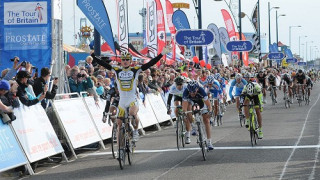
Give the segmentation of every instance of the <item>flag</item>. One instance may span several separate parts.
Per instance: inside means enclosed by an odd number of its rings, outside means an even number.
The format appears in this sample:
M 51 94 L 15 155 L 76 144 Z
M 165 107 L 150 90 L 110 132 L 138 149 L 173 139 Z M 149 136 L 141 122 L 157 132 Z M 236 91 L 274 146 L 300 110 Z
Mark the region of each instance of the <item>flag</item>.
M 221 54 L 221 48 L 220 37 L 219 30 L 217 26 L 214 24 L 212 23 L 208 25 L 207 29 L 211 30 L 213 32 L 215 39 L 214 38 L 213 48 L 214 48 L 216 53 L 219 57 L 221 60 L 222 55 L 221 57 L 222 52 Z
M 175 60 L 176 60 L 176 52 L 175 39 L 176 29 L 173 23 L 172 24 L 173 8 L 171 2 L 168 0 L 166 0 L 166 14 L 168 27 L 170 31 L 171 35 L 172 52 L 172 59 Z
M 127 0 L 117 0 L 117 10 L 118 28 L 118 36 L 119 44 L 121 52 L 128 52 L 128 48 L 129 40 L 128 36 L 129 32 L 128 23 L 128 9 Z
M 157 50 L 157 54 L 160 54 L 165 46 L 166 46 L 166 39 L 165 26 L 164 15 L 162 5 L 160 1 L 161 0 L 155 0 L 156 4 L 156 8 L 157 12 L 156 14 L 157 24 L 157 39 L 158 45 Z
M 146 3 L 146 8 L 147 12 L 146 19 L 146 37 L 147 45 L 149 52 L 149 56 L 151 57 L 155 57 L 157 54 L 158 44 L 157 25 L 157 17 L 156 12 L 157 14 L 157 9 L 155 0 L 147 0 Z
M 251 21 L 254 27 L 256 32 L 258 32 L 258 3 L 257 3 L 254 9 L 251 17 Z

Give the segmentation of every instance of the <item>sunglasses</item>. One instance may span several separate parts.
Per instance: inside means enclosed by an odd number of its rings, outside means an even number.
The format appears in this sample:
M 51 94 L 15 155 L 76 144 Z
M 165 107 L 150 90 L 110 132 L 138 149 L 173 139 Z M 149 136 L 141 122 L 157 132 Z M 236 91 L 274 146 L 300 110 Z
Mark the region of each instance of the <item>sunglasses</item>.
M 122 59 L 122 61 L 130 61 L 132 59 Z

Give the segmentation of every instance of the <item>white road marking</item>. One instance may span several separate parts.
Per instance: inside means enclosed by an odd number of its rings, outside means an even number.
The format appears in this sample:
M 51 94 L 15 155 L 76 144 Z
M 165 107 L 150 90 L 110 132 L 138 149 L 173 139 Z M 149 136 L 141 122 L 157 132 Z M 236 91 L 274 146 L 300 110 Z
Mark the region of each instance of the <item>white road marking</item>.
M 47 171 L 48 170 L 45 170 L 35 173 L 37 175 Z
M 315 153 L 315 158 L 314 165 L 312 169 L 312 171 L 308 179 L 311 180 L 315 179 L 314 178 L 316 165 L 317 165 L 319 152 L 320 148 L 318 147 Z M 320 133 L 320 123 L 319 125 L 319 135 Z M 320 137 L 319 140 L 318 144 L 320 144 Z M 320 122 L 320 119 L 319 120 Z
M 52 169 L 54 169 L 62 165 L 63 164 L 58 164 L 60 165 L 53 166 Z
M 310 108 L 305 119 L 305 121 L 299 137 L 296 143 L 295 144 L 296 147 L 300 142 L 305 129 L 306 123 L 308 119 L 310 113 L 313 108 L 317 103 L 320 97 L 320 95 L 318 95 L 318 98 L 316 102 L 315 100 L 315 102 Z M 285 164 L 281 174 L 279 178 L 279 180 L 283 180 L 282 179 L 285 173 L 290 160 L 291 160 L 292 157 L 294 153 L 297 148 L 293 148 L 293 149 L 290 155 Z

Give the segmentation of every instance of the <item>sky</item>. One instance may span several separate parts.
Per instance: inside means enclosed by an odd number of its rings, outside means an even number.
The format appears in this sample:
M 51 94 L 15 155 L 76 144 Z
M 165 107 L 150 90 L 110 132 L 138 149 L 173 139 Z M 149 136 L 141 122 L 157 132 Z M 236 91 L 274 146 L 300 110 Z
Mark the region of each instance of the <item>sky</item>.
M 306 47 L 304 42 L 308 41 L 308 60 L 310 56 L 310 46 L 313 58 L 315 55 L 320 56 L 320 53 L 314 53 L 319 49 L 320 51 L 320 25 L 319 21 L 320 13 L 320 0 L 260 0 L 261 26 L 261 34 L 266 34 L 269 39 L 268 28 L 268 3 L 269 1 L 272 7 L 281 7 L 278 10 L 278 15 L 283 14 L 287 15 L 278 18 L 279 36 L 279 40 L 285 44 L 289 45 L 289 26 L 303 26 L 300 28 L 291 28 L 291 44 L 293 53 L 299 54 L 299 35 L 301 38 L 300 55 L 305 58 Z M 86 17 L 76 5 L 76 0 L 62 0 L 63 14 L 63 37 L 64 43 L 72 45 L 74 42 L 74 32 L 79 32 L 80 26 L 80 18 Z M 221 9 L 228 9 L 227 3 L 229 3 L 229 0 L 218 2 L 211 0 L 202 0 L 202 18 L 203 30 L 211 23 L 215 23 L 219 27 L 225 27 L 224 21 L 221 13 Z M 144 6 L 144 0 L 128 0 L 129 18 L 129 32 L 131 33 L 142 32 L 142 19 L 138 12 Z M 104 0 L 114 34 L 117 34 L 116 5 L 116 0 Z M 196 16 L 196 12 L 194 8 L 192 0 L 171 0 L 172 3 L 179 2 L 185 2 L 190 4 L 190 9 L 183 9 L 187 15 L 192 29 L 198 27 Z M 242 11 L 250 17 L 257 1 L 258 0 L 241 0 L 241 5 Z M 271 38 L 272 42 L 276 42 L 276 8 L 271 11 Z M 242 32 L 254 32 L 252 25 L 247 17 L 242 19 Z M 161 0 L 163 8 L 165 6 L 165 0 Z M 233 0 L 237 2 L 239 0 Z M 306 38 L 303 36 L 309 36 Z

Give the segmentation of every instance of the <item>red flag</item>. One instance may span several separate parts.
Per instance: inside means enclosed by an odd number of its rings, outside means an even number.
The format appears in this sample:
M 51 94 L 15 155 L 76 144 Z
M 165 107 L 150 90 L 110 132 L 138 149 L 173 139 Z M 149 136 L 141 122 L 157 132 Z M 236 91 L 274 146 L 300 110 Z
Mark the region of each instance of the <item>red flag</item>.
M 168 0 L 166 0 L 166 9 L 167 21 L 168 25 L 171 35 L 172 51 L 172 57 L 175 62 L 176 59 L 176 50 L 175 39 L 176 29 L 173 23 L 172 22 L 173 8 L 171 2 Z
M 228 11 L 224 9 L 221 10 L 225 23 L 226 27 L 230 40 L 233 41 L 237 39 L 235 38 L 237 38 L 235 29 L 233 21 Z
M 247 52 L 242 52 L 242 57 L 243 65 L 247 67 L 249 64 L 249 53 Z M 242 32 L 242 40 L 246 40 L 246 38 Z M 238 39 L 240 39 L 239 33 L 237 32 L 236 34 Z
M 157 31 L 158 39 L 157 37 L 158 45 L 158 54 L 162 52 L 162 51 L 165 46 L 166 36 L 165 29 L 165 25 L 163 9 L 161 4 L 160 0 L 155 0 L 156 4 L 157 14 Z

